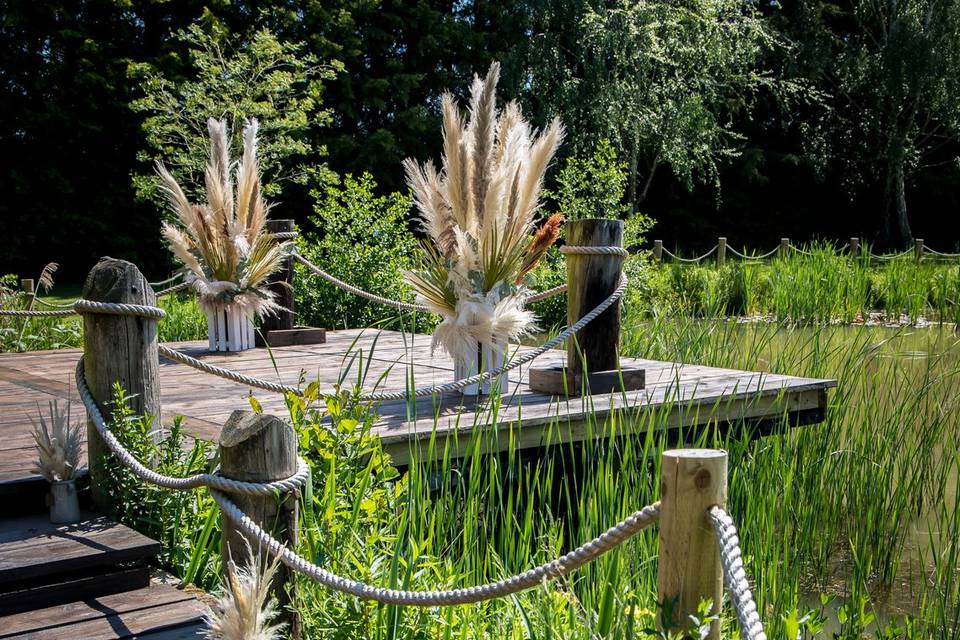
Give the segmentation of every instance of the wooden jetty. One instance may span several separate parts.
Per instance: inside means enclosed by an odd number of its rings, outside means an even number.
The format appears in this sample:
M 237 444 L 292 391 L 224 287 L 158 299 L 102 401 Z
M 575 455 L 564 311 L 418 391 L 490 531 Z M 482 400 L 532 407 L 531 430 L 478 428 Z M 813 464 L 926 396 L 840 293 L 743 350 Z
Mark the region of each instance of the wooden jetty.
M 826 407 L 826 393 L 833 381 L 667 362 L 624 358 L 624 363 L 646 370 L 646 388 L 636 391 L 564 397 L 536 393 L 527 388 L 527 366 L 511 373 L 516 383 L 495 409 L 482 398 L 467 398 L 456 393 L 419 399 L 416 403 L 396 401 L 376 405 L 379 419 L 372 429 L 399 465 L 422 452 L 431 438 L 452 437 L 463 447 L 472 429 L 496 429 L 504 449 L 512 436 L 517 448 L 535 448 L 558 435 L 573 441 L 587 437 L 585 423 L 592 414 L 598 421 L 618 410 L 641 430 L 647 426 L 644 417 L 653 411 L 669 411 L 662 425 L 673 428 L 742 420 L 769 424 L 786 419 L 797 425 L 821 421 Z M 272 381 L 296 385 L 301 378 L 320 381 L 320 389 L 330 389 L 335 384 L 354 385 L 365 372 L 364 388 L 371 388 L 382 377 L 378 390 L 399 392 L 412 383 L 418 386 L 447 383 L 453 379 L 453 361 L 439 353 L 430 355 L 430 336 L 366 329 L 327 332 L 327 343 L 250 350 L 236 353 L 209 353 L 204 342 L 173 343 L 169 345 L 207 362 Z M 80 349 L 0 355 L 0 489 L 38 478 L 31 471 L 33 455 L 30 416 L 50 400 L 74 400 L 74 410 L 81 413 L 73 380 Z M 159 372 L 164 422 L 181 414 L 190 435 L 215 441 L 225 420 L 234 409 L 246 407 L 252 392 L 267 413 L 286 414 L 282 396 L 250 388 L 161 358 Z M 538 367 L 564 363 L 564 352 L 556 350 L 533 361 Z

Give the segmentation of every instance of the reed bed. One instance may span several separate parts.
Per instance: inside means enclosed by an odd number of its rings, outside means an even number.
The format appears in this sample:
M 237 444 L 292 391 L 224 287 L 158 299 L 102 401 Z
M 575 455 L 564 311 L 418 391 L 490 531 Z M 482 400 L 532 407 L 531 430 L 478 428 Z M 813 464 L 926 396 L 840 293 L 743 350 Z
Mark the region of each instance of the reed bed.
M 960 317 L 960 261 L 916 261 L 911 254 L 882 262 L 871 261 L 866 253 L 856 257 L 838 251 L 830 244 L 814 243 L 788 255 L 765 262 L 743 262 L 732 260 L 723 265 L 713 263 L 698 265 L 655 263 L 644 279 L 645 290 L 641 292 L 642 303 L 652 308 L 672 307 L 676 312 L 702 317 L 752 316 L 804 324 L 823 323 L 851 324 L 863 322 L 909 324 L 927 321 L 956 323 Z

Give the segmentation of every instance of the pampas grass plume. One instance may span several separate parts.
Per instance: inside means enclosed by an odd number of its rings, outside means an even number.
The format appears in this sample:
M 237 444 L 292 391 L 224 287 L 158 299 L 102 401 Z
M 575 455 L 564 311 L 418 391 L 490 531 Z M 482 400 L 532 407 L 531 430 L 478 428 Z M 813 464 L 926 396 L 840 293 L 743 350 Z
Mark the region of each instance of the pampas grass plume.
M 248 543 L 247 552 L 248 563 L 239 568 L 232 559 L 228 561 L 226 580 L 223 591 L 212 608 L 208 609 L 206 616 L 208 628 L 206 635 L 207 640 L 281 640 L 285 624 L 272 624 L 279 612 L 277 602 L 270 594 L 271 584 L 279 566 L 278 559 L 269 564 L 258 554 L 252 554 Z
M 48 418 L 39 411 L 39 421 L 30 416 L 38 455 L 34 470 L 45 477 L 49 482 L 58 482 L 73 479 L 78 472 L 80 452 L 83 431 L 82 424 L 70 425 L 70 404 L 64 412 L 57 401 L 49 402 Z

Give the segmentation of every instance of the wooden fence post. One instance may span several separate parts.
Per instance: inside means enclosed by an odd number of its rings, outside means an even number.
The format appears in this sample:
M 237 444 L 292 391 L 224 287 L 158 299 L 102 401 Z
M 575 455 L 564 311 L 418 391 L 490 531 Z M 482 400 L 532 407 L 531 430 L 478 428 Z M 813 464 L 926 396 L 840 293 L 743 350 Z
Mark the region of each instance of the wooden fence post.
M 153 416 L 158 427 L 161 423 L 160 390 L 158 372 L 158 319 L 137 316 L 94 313 L 84 313 L 83 318 L 85 380 L 104 417 L 110 417 L 114 383 L 118 382 L 125 391 L 131 408 L 136 414 Z M 96 302 L 123 303 L 154 306 L 156 302 L 154 292 L 143 275 L 133 263 L 106 257 L 96 264 L 88 275 L 82 291 L 83 298 Z M 104 466 L 109 461 L 109 451 L 92 422 L 88 419 L 87 424 L 89 469 L 92 499 L 99 509 L 106 511 L 110 509 L 109 498 L 103 485 Z M 158 428 L 155 437 L 161 437 Z
M 718 265 L 722 266 L 725 262 L 727 245 L 727 237 L 718 237 L 717 261 Z
M 859 256 L 859 237 L 851 237 L 849 241 L 849 252 L 851 256 L 855 258 Z
M 781 238 L 778 256 L 786 258 L 789 254 L 790 244 L 790 238 Z
M 567 254 L 567 317 L 568 325 L 574 324 L 612 294 L 619 285 L 624 258 L 612 255 L 591 255 Z M 619 368 L 618 348 L 621 326 L 621 304 L 614 304 L 567 342 L 568 369 L 577 372 L 611 371 Z M 623 246 L 623 221 L 611 219 L 583 219 L 565 223 L 566 242 L 572 246 Z
M 284 259 L 282 267 L 268 278 L 269 288 L 275 295 L 275 300 L 284 308 L 275 315 L 264 317 L 261 326 L 261 331 L 265 334 L 271 330 L 289 330 L 294 328 L 294 273 L 292 257 L 288 257 Z M 294 231 L 294 219 L 268 219 L 267 224 L 267 230 L 271 233 L 285 233 Z
M 262 482 L 279 480 L 292 476 L 297 470 L 297 439 L 291 426 L 275 416 L 237 410 L 230 415 L 221 432 L 219 443 L 221 474 L 227 478 L 251 482 Z M 281 496 L 258 496 L 235 493 L 229 494 L 230 499 L 255 522 L 276 539 L 292 548 L 296 547 L 298 508 L 298 496 L 294 491 Z M 259 552 L 264 561 L 272 561 L 254 539 L 249 540 L 225 517 L 221 515 L 222 531 L 221 548 L 225 571 L 227 561 L 232 558 L 237 565 L 242 566 L 249 559 L 246 541 L 255 555 Z M 273 591 L 281 606 L 283 621 L 289 623 L 290 638 L 299 639 L 301 635 L 299 620 L 288 606 L 295 598 L 293 576 L 288 568 L 281 565 L 274 580 Z
M 20 284 L 21 284 L 21 288 L 27 297 L 28 303 L 32 308 L 32 303 L 35 296 L 35 283 L 34 279 L 30 278 L 21 279 Z
M 673 631 L 690 628 L 690 615 L 696 615 L 699 603 L 704 600 L 712 601 L 712 613 L 719 614 L 722 601 L 723 583 L 717 542 L 707 515 L 708 508 L 715 505 L 726 507 L 727 487 L 727 453 L 720 450 L 681 449 L 663 452 L 661 475 L 660 540 L 658 578 L 658 602 L 668 604 L 659 611 L 659 624 L 664 630 Z M 711 625 L 709 639 L 716 640 L 720 639 L 720 625 L 717 619 Z M 670 612 L 669 619 L 664 616 L 665 610 Z
M 924 253 L 924 239 L 920 238 L 916 238 L 915 243 L 914 252 L 916 261 L 919 262 L 922 260 Z
M 663 255 L 663 240 L 654 240 L 653 257 L 655 261 L 662 261 Z

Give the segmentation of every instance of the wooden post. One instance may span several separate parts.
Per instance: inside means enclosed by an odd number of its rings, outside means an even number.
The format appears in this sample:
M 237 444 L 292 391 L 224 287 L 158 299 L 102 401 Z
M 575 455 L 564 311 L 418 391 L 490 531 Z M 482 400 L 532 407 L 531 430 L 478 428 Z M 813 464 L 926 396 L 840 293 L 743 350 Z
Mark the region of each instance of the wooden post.
M 157 319 L 137 316 L 85 313 L 83 317 L 85 380 L 98 406 L 106 417 L 110 416 L 114 384 L 118 382 L 125 391 L 131 407 L 136 414 L 152 416 L 159 427 L 161 414 L 157 343 Z M 133 263 L 106 257 L 96 264 L 88 275 L 82 291 L 83 298 L 91 301 L 148 305 L 156 305 L 154 292 L 143 275 Z M 109 452 L 92 422 L 88 420 L 88 467 L 94 504 L 103 511 L 110 510 L 109 498 L 102 483 L 105 465 L 109 460 Z
M 35 295 L 35 283 L 34 279 L 30 278 L 21 279 L 20 283 L 23 291 L 31 304 Z
M 624 258 L 618 256 L 567 254 L 567 315 L 568 325 L 578 321 L 612 294 L 619 285 Z M 577 333 L 575 338 L 567 341 L 567 365 L 569 370 L 577 372 L 609 371 L 619 369 L 618 351 L 621 321 L 620 304 L 615 304 Z M 571 246 L 623 246 L 623 221 L 611 219 L 583 219 L 565 223 L 566 243 Z
M 663 253 L 663 240 L 654 240 L 653 257 L 655 261 L 662 261 Z
M 294 328 L 294 272 L 292 258 L 288 257 L 283 260 L 283 266 L 269 278 L 269 289 L 275 294 L 275 299 L 283 309 L 277 312 L 276 316 L 267 316 L 262 320 L 261 330 L 264 334 L 271 330 L 289 330 Z M 267 223 L 267 230 L 271 233 L 294 232 L 294 219 L 269 219 Z
M 914 249 L 916 262 L 920 262 L 922 260 L 924 252 L 924 239 L 918 237 L 915 241 L 915 245 Z
M 285 479 L 297 471 L 297 440 L 292 427 L 275 416 L 237 410 L 230 415 L 222 430 L 219 441 L 219 451 L 222 476 L 227 478 L 252 482 L 261 482 Z M 298 509 L 298 496 L 294 491 L 281 496 L 261 496 L 233 493 L 228 496 L 250 518 L 276 539 L 292 548 L 296 547 Z M 221 549 L 225 571 L 227 562 L 231 558 L 240 567 L 249 559 L 247 541 L 254 554 L 260 553 L 263 560 L 270 561 L 265 549 L 260 549 L 257 540 L 245 541 L 245 537 L 228 518 L 221 516 L 222 530 Z M 283 621 L 288 623 L 292 638 L 299 639 L 301 635 L 299 621 L 288 606 L 294 599 L 294 580 L 289 569 L 281 564 L 274 581 L 273 591 L 281 606 Z
M 851 256 L 855 258 L 859 256 L 859 237 L 851 237 L 849 241 L 849 252 Z
M 722 266 L 725 262 L 727 243 L 726 237 L 718 237 L 717 261 L 718 265 Z
M 704 600 L 712 601 L 712 613 L 718 613 L 722 602 L 723 582 L 717 542 L 707 515 L 708 508 L 715 505 L 726 507 L 727 489 L 727 453 L 721 450 L 681 449 L 664 452 L 662 459 L 661 486 L 660 544 L 658 578 L 658 602 L 667 602 L 667 609 L 660 609 L 659 624 L 664 630 L 673 631 L 690 628 L 689 615 L 696 615 L 699 603 Z M 720 625 L 717 621 L 711 625 L 710 640 L 720 640 Z M 671 611 L 670 619 L 664 619 L 664 610 Z
M 779 257 L 786 257 L 789 255 L 790 243 L 790 238 L 781 238 L 779 250 Z

